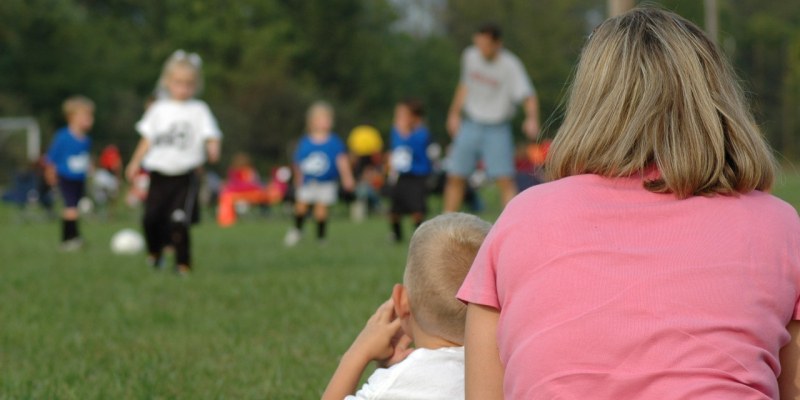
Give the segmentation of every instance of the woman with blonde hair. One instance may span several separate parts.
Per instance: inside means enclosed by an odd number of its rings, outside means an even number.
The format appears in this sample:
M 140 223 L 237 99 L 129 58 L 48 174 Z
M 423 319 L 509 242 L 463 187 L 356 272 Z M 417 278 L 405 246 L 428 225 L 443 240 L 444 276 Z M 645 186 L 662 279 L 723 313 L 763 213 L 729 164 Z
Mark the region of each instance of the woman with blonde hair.
M 483 245 L 457 297 L 468 304 L 466 334 L 466 387 L 468 399 L 512 398 L 517 399 L 776 399 L 781 394 L 795 399 L 800 299 L 800 221 L 796 209 L 767 193 L 774 181 L 775 165 L 770 151 L 751 115 L 728 61 L 698 27 L 673 13 L 651 8 L 640 8 L 602 23 L 587 41 L 574 78 L 564 120 L 548 155 L 547 168 L 554 181 L 523 192 L 508 205 Z

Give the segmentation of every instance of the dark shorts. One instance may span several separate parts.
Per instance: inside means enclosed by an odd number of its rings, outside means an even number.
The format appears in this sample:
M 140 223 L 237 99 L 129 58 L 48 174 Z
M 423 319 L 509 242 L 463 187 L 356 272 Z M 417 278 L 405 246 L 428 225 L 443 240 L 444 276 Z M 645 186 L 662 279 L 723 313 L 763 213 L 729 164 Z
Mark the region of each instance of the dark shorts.
M 198 203 L 198 179 L 193 172 L 176 176 L 165 175 L 155 172 L 151 172 L 148 194 L 145 204 L 145 213 L 152 217 L 165 222 L 173 222 L 191 224 L 199 221 Z
M 427 186 L 428 176 L 406 175 L 400 175 L 391 192 L 391 212 L 394 214 L 427 213 Z
M 76 180 L 59 177 L 58 180 L 58 187 L 66 208 L 76 208 L 81 198 L 84 197 L 85 189 L 85 180 Z

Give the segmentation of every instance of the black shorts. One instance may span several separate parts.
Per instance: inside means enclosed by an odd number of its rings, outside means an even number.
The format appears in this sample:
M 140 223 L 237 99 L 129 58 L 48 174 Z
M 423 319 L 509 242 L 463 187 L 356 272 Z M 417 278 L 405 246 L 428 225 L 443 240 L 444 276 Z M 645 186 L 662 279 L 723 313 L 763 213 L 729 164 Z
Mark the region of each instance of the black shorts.
M 164 175 L 157 172 L 150 172 L 150 184 L 147 198 L 145 203 L 146 213 L 163 221 L 168 221 L 190 223 L 197 223 L 199 219 L 198 194 L 199 182 L 193 171 L 189 173 L 175 176 Z
M 427 213 L 427 184 L 428 176 L 401 174 L 391 191 L 391 213 L 396 214 Z
M 85 189 L 85 180 L 78 180 L 70 179 L 59 176 L 58 179 L 58 186 L 66 208 L 76 208 L 80 199 L 84 197 Z

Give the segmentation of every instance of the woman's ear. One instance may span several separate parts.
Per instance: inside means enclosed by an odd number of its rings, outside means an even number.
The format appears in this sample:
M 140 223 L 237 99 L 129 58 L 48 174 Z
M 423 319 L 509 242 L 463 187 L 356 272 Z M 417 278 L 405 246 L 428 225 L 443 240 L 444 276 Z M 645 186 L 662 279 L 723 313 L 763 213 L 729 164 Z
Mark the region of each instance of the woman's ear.
M 407 290 L 405 286 L 401 284 L 395 284 L 393 288 L 392 294 L 392 298 L 394 306 L 395 314 L 398 318 L 405 318 L 410 314 L 410 310 L 408 298 Z

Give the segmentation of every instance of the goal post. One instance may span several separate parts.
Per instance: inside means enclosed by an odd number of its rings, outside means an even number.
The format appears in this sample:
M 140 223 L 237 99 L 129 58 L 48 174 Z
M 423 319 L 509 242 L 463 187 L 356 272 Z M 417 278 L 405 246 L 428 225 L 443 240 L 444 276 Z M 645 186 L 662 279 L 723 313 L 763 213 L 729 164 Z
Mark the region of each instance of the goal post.
M 0 148 L 3 142 L 11 136 L 25 130 L 26 136 L 26 154 L 29 161 L 34 162 L 41 156 L 41 132 L 38 122 L 33 117 L 6 117 L 0 119 Z

